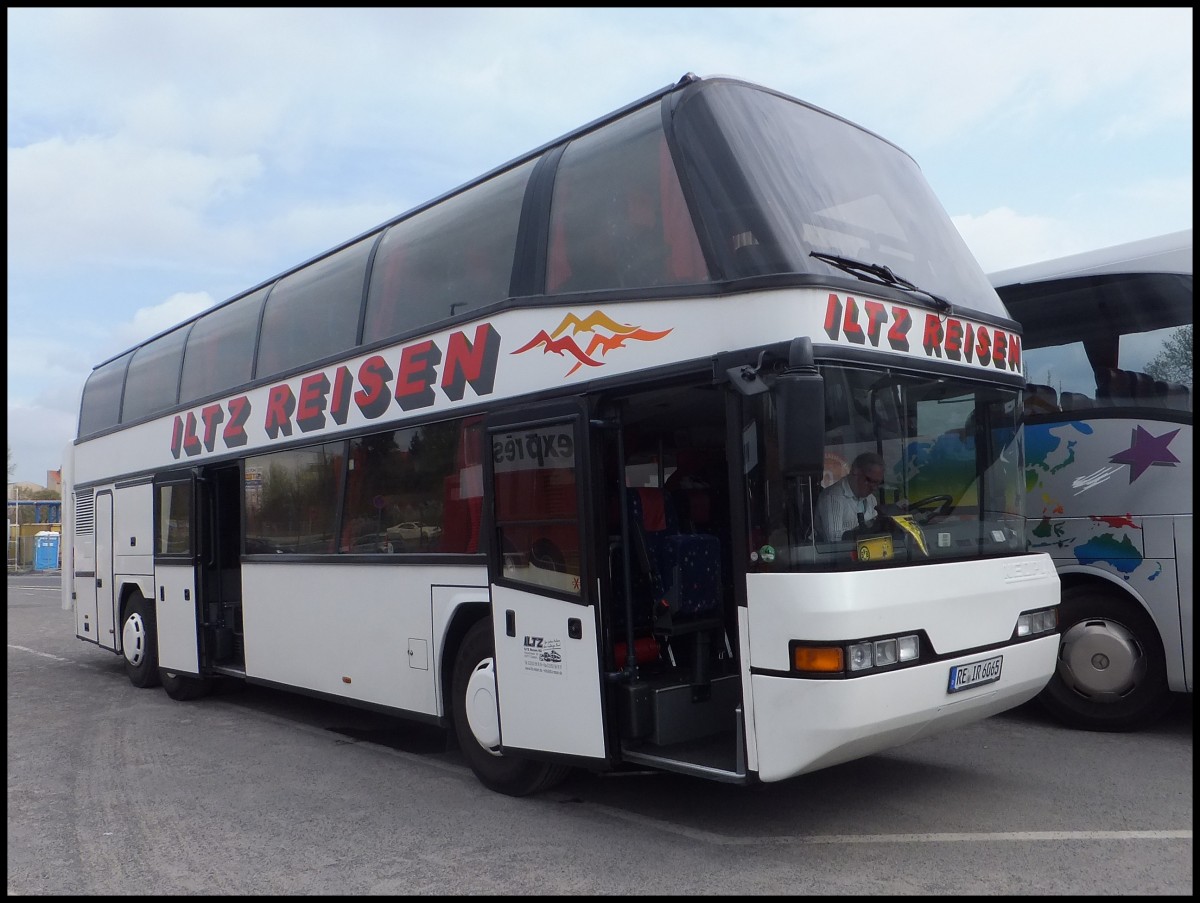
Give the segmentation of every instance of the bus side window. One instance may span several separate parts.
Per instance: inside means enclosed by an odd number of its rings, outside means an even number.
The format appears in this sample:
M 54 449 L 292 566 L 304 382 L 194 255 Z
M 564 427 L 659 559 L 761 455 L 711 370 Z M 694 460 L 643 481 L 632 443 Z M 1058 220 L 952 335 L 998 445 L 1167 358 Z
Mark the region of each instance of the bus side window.
M 667 261 L 669 281 L 674 284 L 711 281 L 707 265 L 682 190 L 666 140 L 664 135 L 659 142 L 659 190 L 663 228 L 663 236 L 667 249 Z
M 650 106 L 570 143 L 563 154 L 556 175 L 552 204 L 546 278 L 546 292 L 652 287 L 710 280 L 707 269 L 662 129 L 658 106 Z
M 1190 391 L 1188 386 L 1184 384 L 1164 381 L 1161 391 L 1162 405 L 1168 409 L 1190 411 L 1191 409 Z
M 291 370 L 354 347 L 363 297 L 367 262 L 376 238 L 372 236 L 339 250 L 280 279 L 266 298 L 254 374 L 257 379 Z
M 1157 406 L 1158 396 L 1155 386 L 1155 380 L 1147 373 L 1134 371 L 1132 375 L 1134 383 L 1134 394 L 1139 406 Z
M 1050 385 L 1027 383 L 1025 391 L 1025 412 L 1031 414 L 1053 413 L 1060 411 L 1057 391 Z
M 1130 403 L 1134 395 L 1134 390 L 1132 374 L 1128 371 L 1117 368 L 1107 367 L 1097 367 L 1096 371 L 1097 391 L 1097 402 L 1109 406 L 1115 405 L 1124 406 Z
M 1064 391 L 1061 397 L 1062 406 L 1063 410 L 1083 410 L 1095 407 L 1095 401 L 1089 396 L 1083 393 Z
M 426 326 L 505 299 L 510 289 L 518 228 L 525 188 L 536 161 L 530 160 L 390 226 L 382 238 L 373 262 L 368 289 L 362 343 L 369 344 Z

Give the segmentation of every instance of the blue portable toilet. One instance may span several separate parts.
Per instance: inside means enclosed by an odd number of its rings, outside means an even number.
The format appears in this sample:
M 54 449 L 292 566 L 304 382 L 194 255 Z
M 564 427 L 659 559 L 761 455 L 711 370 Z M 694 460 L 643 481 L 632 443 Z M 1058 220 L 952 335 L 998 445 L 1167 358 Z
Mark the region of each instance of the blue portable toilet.
M 50 531 L 41 531 L 36 534 L 35 539 L 34 570 L 52 570 L 59 568 L 59 547 L 60 537 L 58 533 Z

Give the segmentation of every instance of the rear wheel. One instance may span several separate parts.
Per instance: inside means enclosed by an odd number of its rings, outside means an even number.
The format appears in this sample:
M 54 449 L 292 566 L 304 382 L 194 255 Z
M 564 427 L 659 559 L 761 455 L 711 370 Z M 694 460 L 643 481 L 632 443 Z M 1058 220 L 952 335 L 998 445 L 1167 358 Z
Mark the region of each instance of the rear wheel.
M 452 715 L 458 744 L 468 764 L 481 782 L 489 789 L 512 796 L 524 796 L 549 789 L 568 775 L 569 766 L 509 756 L 501 752 L 497 693 L 495 684 L 494 645 L 491 619 L 484 619 L 469 629 L 460 647 L 453 674 Z
M 1128 731 L 1143 727 L 1165 714 L 1173 702 L 1167 683 L 1165 658 L 1159 634 L 1150 616 L 1133 600 L 1112 589 L 1094 585 L 1075 585 L 1064 590 L 1059 608 L 1060 644 L 1056 672 L 1038 698 L 1041 704 L 1063 723 L 1075 728 L 1103 731 Z
M 138 688 L 156 687 L 160 682 L 158 664 L 156 619 L 154 605 L 135 590 L 128 600 L 124 609 L 121 633 L 125 671 L 131 683 Z

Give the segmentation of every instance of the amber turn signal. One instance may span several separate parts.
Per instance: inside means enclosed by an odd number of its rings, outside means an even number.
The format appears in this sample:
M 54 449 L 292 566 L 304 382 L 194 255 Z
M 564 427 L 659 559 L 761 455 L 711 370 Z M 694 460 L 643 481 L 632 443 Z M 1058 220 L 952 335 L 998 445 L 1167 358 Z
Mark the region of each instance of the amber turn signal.
M 832 673 L 844 671 L 844 655 L 842 647 L 830 646 L 795 646 L 793 650 L 793 666 L 796 670 L 809 672 Z

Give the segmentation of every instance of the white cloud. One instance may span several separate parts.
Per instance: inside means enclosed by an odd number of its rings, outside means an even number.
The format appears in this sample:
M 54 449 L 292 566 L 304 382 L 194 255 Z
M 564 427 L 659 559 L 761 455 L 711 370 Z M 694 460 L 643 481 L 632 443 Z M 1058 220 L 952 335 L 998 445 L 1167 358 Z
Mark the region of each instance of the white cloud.
M 65 266 L 86 267 L 101 265 L 173 265 L 211 253 L 212 242 L 205 240 L 205 218 L 217 200 L 241 191 L 245 183 L 260 174 L 259 162 L 251 156 L 217 159 L 175 149 L 138 146 L 121 139 L 88 138 L 71 141 L 54 138 L 25 147 L 8 149 L 8 247 L 11 263 L 34 273 Z
M 953 221 L 984 272 L 992 272 L 1035 261 L 1051 259 L 1088 249 L 1086 245 L 1081 247 L 1062 223 L 1049 218 L 1029 215 L 1023 216 L 1008 208 L 997 208 L 979 216 L 954 216 Z
M 207 293 L 200 292 L 174 294 L 160 304 L 148 307 L 140 308 L 135 312 L 131 322 L 124 324 L 114 331 L 114 338 L 122 350 L 170 328 L 212 306 L 213 300 Z

